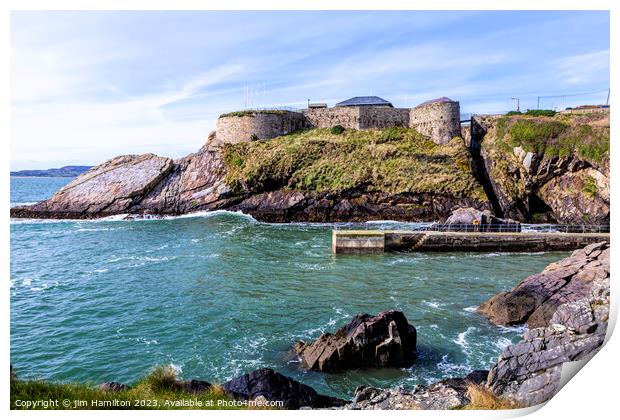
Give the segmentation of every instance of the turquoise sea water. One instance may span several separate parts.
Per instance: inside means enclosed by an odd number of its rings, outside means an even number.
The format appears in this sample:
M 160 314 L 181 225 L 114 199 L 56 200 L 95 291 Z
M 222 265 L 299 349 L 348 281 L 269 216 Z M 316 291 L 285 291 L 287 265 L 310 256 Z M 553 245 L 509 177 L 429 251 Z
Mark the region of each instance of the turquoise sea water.
M 219 382 L 260 367 L 270 367 L 314 387 L 317 391 L 349 398 L 357 385 L 368 384 L 382 387 L 425 383 L 487 367 L 507 344 L 519 340 L 520 330 L 494 327 L 472 309 L 494 294 L 511 286 L 568 253 L 513 254 L 509 253 L 391 253 L 367 256 L 332 256 L 330 246 L 332 225 L 291 224 L 287 225 L 264 224 L 242 214 L 218 212 L 172 218 L 128 221 L 115 218 L 93 221 L 11 220 L 11 362 L 20 377 L 96 383 L 109 380 L 132 382 L 147 373 L 154 365 L 173 364 L 183 377 Z M 296 340 L 312 340 L 327 331 L 334 331 L 358 312 L 374 313 L 391 308 L 402 310 L 418 331 L 418 361 L 408 369 L 359 370 L 340 374 L 326 374 L 301 371 L 290 350 Z M 44 199 L 70 180 L 65 178 L 11 178 L 11 205 Z M 382 226 L 374 222 L 363 227 Z

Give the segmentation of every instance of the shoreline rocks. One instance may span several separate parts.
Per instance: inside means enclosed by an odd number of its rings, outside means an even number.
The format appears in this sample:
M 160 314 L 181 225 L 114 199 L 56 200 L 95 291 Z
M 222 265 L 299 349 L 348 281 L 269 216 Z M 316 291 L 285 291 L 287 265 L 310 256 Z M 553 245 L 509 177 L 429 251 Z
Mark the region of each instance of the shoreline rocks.
M 609 277 L 595 279 L 586 297 L 560 305 L 546 326 L 532 329 L 526 332 L 521 342 L 507 347 L 501 354 L 497 362 L 491 367 L 486 385 L 497 395 L 510 399 L 524 406 L 530 406 L 542 403 L 552 398 L 559 388 L 563 362 L 582 360 L 590 357 L 599 351 L 604 342 L 608 327 L 609 313 Z
M 344 409 L 363 410 L 376 410 L 380 409 L 399 410 L 407 409 L 426 410 L 444 410 L 459 409 L 464 407 L 471 402 L 468 393 L 468 388 L 471 384 L 479 386 L 485 383 L 487 379 L 488 371 L 480 370 L 472 372 L 464 378 L 450 378 L 428 385 L 416 385 L 412 390 L 406 390 L 403 386 L 391 389 L 382 389 L 361 386 L 356 389 L 354 397 L 351 403 L 346 405 Z
M 223 390 L 228 394 L 239 400 L 253 400 L 258 397 L 262 397 L 268 401 L 282 401 L 285 408 L 292 409 L 298 409 L 303 407 L 318 408 L 340 407 L 348 402 L 338 398 L 319 394 L 312 388 L 279 373 L 267 368 L 263 368 L 246 374 L 228 381 L 222 385 Z
M 403 313 L 399 311 L 390 310 L 382 312 L 375 316 L 367 314 L 358 314 L 348 323 L 334 333 L 325 333 L 312 343 L 299 342 L 295 344 L 294 350 L 300 357 L 304 366 L 309 369 L 325 372 L 332 372 L 355 368 L 396 366 L 397 367 L 408 366 L 414 362 L 416 349 L 416 329 L 408 323 Z
M 478 312 L 488 317 L 490 321 L 498 325 L 505 325 L 526 324 L 531 328 L 547 326 L 557 308 L 562 304 L 575 301 L 587 296 L 592 285 L 594 279 L 609 277 L 609 266 L 610 250 L 608 242 L 599 242 L 573 252 L 570 257 L 549 265 L 542 272 L 528 277 L 510 291 L 499 293 L 484 303 L 478 308 Z

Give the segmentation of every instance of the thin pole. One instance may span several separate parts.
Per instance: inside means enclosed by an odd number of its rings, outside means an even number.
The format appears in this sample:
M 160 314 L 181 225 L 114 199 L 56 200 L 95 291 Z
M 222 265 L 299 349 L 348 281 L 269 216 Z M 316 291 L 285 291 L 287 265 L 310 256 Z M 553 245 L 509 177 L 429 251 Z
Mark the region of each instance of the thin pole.
M 537 109 L 540 109 L 540 96 L 538 96 L 537 99 Z
M 610 89 L 608 89 L 608 93 L 606 103 L 606 105 L 609 105 L 610 91 Z

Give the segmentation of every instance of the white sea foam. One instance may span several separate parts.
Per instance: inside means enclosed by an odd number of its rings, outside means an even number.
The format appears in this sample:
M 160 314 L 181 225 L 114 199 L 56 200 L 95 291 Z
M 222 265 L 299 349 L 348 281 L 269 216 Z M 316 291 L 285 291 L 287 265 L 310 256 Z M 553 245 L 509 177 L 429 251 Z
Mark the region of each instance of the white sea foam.
M 469 334 L 477 329 L 476 327 L 468 327 L 466 331 L 459 333 L 457 337 L 453 342 L 458 345 L 462 347 L 465 350 L 469 348 L 469 342 L 468 344 L 467 338 L 468 334 Z
M 442 307 L 440 306 L 444 306 L 446 305 L 436 301 L 428 301 L 424 300 L 421 302 L 428 306 L 435 309 Z
M 148 221 L 171 220 L 190 218 L 207 218 L 225 214 L 233 215 L 242 217 L 250 221 L 258 223 L 258 221 L 250 215 L 239 211 L 217 210 L 213 211 L 201 211 L 189 213 L 181 215 L 167 215 L 163 216 L 159 215 L 141 214 L 120 214 L 98 218 L 88 219 L 33 219 L 11 218 L 10 221 L 11 224 L 27 224 L 50 223 L 91 223 L 114 222 L 141 222 Z
M 111 231 L 116 229 L 110 228 L 80 228 L 76 230 L 78 231 L 76 232 L 90 232 L 107 231 Z
M 461 374 L 469 373 L 473 368 L 467 363 L 463 364 L 455 363 L 450 362 L 447 354 L 443 355 L 441 361 L 436 366 L 442 371 L 445 376 L 457 376 Z
M 469 307 L 463 308 L 464 311 L 472 313 L 475 313 L 478 307 L 476 306 L 473 306 Z
M 498 329 L 503 333 L 517 333 L 522 334 L 526 332 L 528 328 L 527 329 L 527 325 L 518 325 L 514 326 L 498 326 Z
M 176 375 L 180 375 L 181 374 L 183 370 L 182 369 L 182 365 L 173 363 L 170 363 L 169 365 L 173 370 L 176 374 Z
M 494 344 L 500 351 L 504 350 L 506 347 L 512 344 L 512 341 L 505 337 L 501 337 L 497 339 L 497 340 Z

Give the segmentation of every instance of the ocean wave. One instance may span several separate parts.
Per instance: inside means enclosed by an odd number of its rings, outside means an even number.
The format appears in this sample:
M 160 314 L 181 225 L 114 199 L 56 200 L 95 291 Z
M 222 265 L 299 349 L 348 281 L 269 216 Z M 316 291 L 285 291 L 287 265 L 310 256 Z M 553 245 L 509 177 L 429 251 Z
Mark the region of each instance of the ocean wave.
M 477 330 L 477 328 L 475 327 L 468 327 L 466 331 L 459 333 L 457 337 L 453 342 L 458 345 L 464 350 L 468 350 L 470 346 L 468 341 L 467 340 L 467 336 L 471 333 Z
M 422 299 L 421 303 L 425 304 L 425 305 L 435 309 L 437 309 L 443 306 L 445 306 L 445 303 L 441 303 L 436 301 L 430 300 L 431 301 L 423 300 Z
M 441 357 L 441 361 L 437 365 L 438 369 L 442 372 L 445 377 L 449 377 L 460 376 L 469 373 L 473 370 L 469 363 L 454 363 L 449 361 L 447 353 Z
M 502 351 L 508 346 L 512 344 L 512 341 L 509 339 L 505 337 L 499 337 L 493 344 L 501 351 Z
M 207 218 L 225 215 L 229 215 L 241 217 L 252 222 L 259 223 L 255 218 L 250 215 L 239 211 L 216 210 L 212 211 L 201 211 L 178 215 L 162 215 L 140 214 L 130 214 L 126 213 L 103 217 L 90 219 L 44 219 L 10 218 L 10 224 L 18 224 L 59 223 L 92 223 L 115 222 L 143 222 L 152 221 L 171 220 L 191 218 Z
M 527 325 L 516 325 L 514 326 L 498 326 L 497 328 L 503 333 L 517 333 L 521 334 L 525 333 L 528 329 Z

